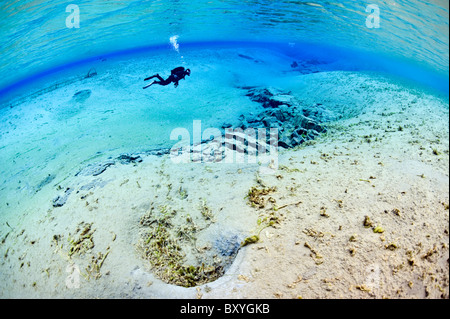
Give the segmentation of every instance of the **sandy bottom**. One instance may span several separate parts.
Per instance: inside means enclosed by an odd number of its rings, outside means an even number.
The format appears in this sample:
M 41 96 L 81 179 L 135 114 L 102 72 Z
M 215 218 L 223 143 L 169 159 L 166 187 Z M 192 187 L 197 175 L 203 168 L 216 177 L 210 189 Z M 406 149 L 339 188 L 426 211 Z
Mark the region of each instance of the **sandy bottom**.
M 2 186 L 3 202 L 0 239 L 0 298 L 13 298 L 326 298 L 449 298 L 449 117 L 448 101 L 377 75 L 354 72 L 322 72 L 303 75 L 289 73 L 275 79 L 271 84 L 290 91 L 303 104 L 321 103 L 338 119 L 328 124 L 328 132 L 311 142 L 294 149 L 279 151 L 279 170 L 274 175 L 259 175 L 259 164 L 173 163 L 169 156 L 142 156 L 142 163 L 114 165 L 98 176 L 74 176 L 87 164 L 127 150 L 116 143 L 110 149 L 101 142 L 87 146 L 70 134 L 78 130 L 75 123 L 89 118 L 89 112 L 100 112 L 100 106 L 79 110 L 79 115 L 66 115 L 61 108 L 55 116 L 69 125 L 67 138 L 74 142 L 65 142 L 61 133 L 54 148 L 62 152 L 40 164 L 31 162 L 10 179 L 21 184 L 43 171 L 34 184 L 49 174 L 59 173 L 37 191 L 19 185 L 10 190 L 7 183 Z M 198 255 L 202 250 L 207 254 L 221 238 L 234 238 L 239 241 L 259 233 L 259 241 L 241 248 L 223 278 L 197 287 L 187 288 L 166 284 L 155 276 L 137 248 L 142 232 L 141 218 L 152 208 L 164 206 L 176 211 L 178 226 L 191 217 L 199 227 L 194 245 Z M 203 86 L 204 100 L 212 103 L 220 116 L 207 123 L 212 126 L 239 117 L 239 102 L 229 102 L 226 107 L 220 108 L 220 100 L 233 101 L 234 95 L 224 89 L 211 93 Z M 16 132 L 1 134 L 11 142 L 2 144 L 2 162 L 25 149 L 16 144 L 28 136 L 25 123 L 9 123 L 20 126 Z M 43 110 L 35 121 L 50 121 L 49 105 L 59 99 L 52 96 L 72 90 L 66 87 L 41 97 L 34 108 Z M 267 203 L 264 208 L 252 207 L 247 196 L 251 187 L 276 187 L 276 191 L 265 197 Z M 85 230 L 90 237 L 72 254 L 70 242 Z M 69 188 L 73 190 L 63 207 L 53 207 L 52 200 Z M 19 120 L 24 109 L 17 106 L 1 117 Z M 276 216 L 276 223 L 262 230 L 260 221 L 266 216 Z M 213 217 L 207 224 L 202 218 L 201 211 L 207 205 Z M 255 107 L 244 95 L 237 100 L 250 110 Z M 184 125 L 206 110 L 200 112 L 169 127 Z M 122 119 L 118 116 L 104 119 L 111 124 Z M 38 127 L 56 134 L 57 128 Z M 126 117 L 127 112 L 108 107 Z M 108 87 L 91 93 L 98 96 Z M 30 129 L 29 136 L 40 134 Z M 119 140 L 125 136 L 111 134 Z

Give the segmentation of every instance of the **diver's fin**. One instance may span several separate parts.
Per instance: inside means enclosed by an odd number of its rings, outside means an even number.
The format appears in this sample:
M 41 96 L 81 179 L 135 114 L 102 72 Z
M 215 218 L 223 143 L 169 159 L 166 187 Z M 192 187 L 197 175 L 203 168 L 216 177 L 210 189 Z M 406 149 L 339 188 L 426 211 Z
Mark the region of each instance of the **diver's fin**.
M 159 74 L 158 74 L 151 76 L 143 80 L 146 81 L 147 81 L 154 78 L 158 78 L 159 76 Z
M 152 83 L 142 88 L 145 89 L 153 85 L 155 82 L 152 82 Z

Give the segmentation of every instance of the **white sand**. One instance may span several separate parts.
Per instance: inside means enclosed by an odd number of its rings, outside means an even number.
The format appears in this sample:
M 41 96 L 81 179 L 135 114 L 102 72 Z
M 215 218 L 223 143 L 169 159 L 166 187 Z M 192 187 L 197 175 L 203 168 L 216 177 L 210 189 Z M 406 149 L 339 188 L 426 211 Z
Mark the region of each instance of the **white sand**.
M 302 76 L 289 72 L 289 64 L 268 52 L 238 51 L 256 57 L 263 63 L 240 59 L 241 69 L 228 72 L 238 53 L 229 50 L 193 53 L 188 63 L 198 74 L 181 83 L 179 89 L 154 87 L 150 92 L 141 90 L 144 69 L 164 70 L 167 60 L 140 60 L 99 71 L 99 76 L 54 91 L 10 109 L 1 109 L 2 137 L 0 148 L 2 162 L 10 163 L 2 168 L 6 181 L 1 187 L 1 233 L 0 297 L 53 298 L 198 298 L 448 298 L 449 246 L 449 138 L 448 101 L 375 74 L 351 72 L 326 72 Z M 203 199 L 212 210 L 215 222 L 199 234 L 197 249 L 217 238 L 234 234 L 245 237 L 255 234 L 258 218 L 272 207 L 261 210 L 251 207 L 245 197 L 252 186 L 256 186 L 257 164 L 173 164 L 168 157 L 147 156 L 139 165 L 114 165 L 97 177 L 74 176 L 84 165 L 126 152 L 142 151 L 167 140 L 171 130 L 179 126 L 191 129 L 193 119 L 201 119 L 205 126 L 220 127 L 223 122 L 231 122 L 241 114 L 259 109 L 235 85 L 257 85 L 269 76 L 272 85 L 290 91 L 305 105 L 320 103 L 337 120 L 329 126 L 329 132 L 309 145 L 280 153 L 278 176 L 262 176 L 262 182 L 279 190 L 272 195 L 279 206 L 301 202 L 276 211 L 282 222 L 262 231 L 260 242 L 241 249 L 234 262 L 223 278 L 198 288 L 184 288 L 165 284 L 154 276 L 136 248 L 139 238 L 139 220 L 152 206 L 167 205 L 177 210 L 181 221 L 189 214 L 201 224 L 200 207 Z M 92 223 L 94 247 L 86 253 L 67 258 L 68 238 L 81 222 Z M 97 279 L 79 276 L 79 285 L 71 281 L 74 266 L 84 273 L 92 258 L 109 251 Z M 52 199 L 67 187 L 77 190 L 95 180 L 106 182 L 103 187 L 72 193 L 62 208 L 52 208 Z M 92 95 L 81 110 L 68 115 L 72 95 L 81 89 L 92 89 Z M 385 230 L 381 234 L 363 226 L 365 215 Z M 36 194 L 36 187 L 49 174 L 56 174 L 55 179 Z M 177 194 L 181 185 L 189 196 L 182 200 Z M 61 235 L 62 250 L 52 241 L 55 235 Z M 224 77 L 214 77 L 214 70 L 223 70 Z M 251 69 L 251 78 L 243 75 Z M 277 61 L 268 65 L 264 59 Z

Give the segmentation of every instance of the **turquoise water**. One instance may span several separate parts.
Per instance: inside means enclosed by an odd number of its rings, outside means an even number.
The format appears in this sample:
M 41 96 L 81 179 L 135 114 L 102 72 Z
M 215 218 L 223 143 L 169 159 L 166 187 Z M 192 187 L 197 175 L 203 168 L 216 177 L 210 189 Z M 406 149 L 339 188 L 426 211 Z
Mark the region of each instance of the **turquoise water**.
M 205 42 L 222 42 L 239 41 L 247 45 L 253 42 L 271 42 L 296 45 L 297 53 L 314 52 L 306 43 L 329 47 L 320 49 L 322 54 L 333 57 L 337 48 L 344 50 L 357 50 L 357 56 L 371 56 L 369 63 L 376 67 L 381 56 L 388 57 L 396 63 L 395 72 L 427 82 L 444 90 L 448 83 L 449 61 L 448 44 L 448 1 L 342 1 L 333 3 L 328 1 L 170 1 L 77 1 L 80 12 L 80 28 L 66 28 L 66 19 L 69 15 L 66 11 L 68 1 L 2 1 L 0 16 L 2 22 L 1 33 L 0 92 L 3 96 L 12 89 L 30 81 L 33 77 L 45 74 L 57 67 L 66 69 L 78 61 L 125 50 L 136 50 L 150 48 L 168 49 L 169 38 L 177 35 L 182 49 L 189 44 Z M 366 11 L 367 5 L 377 5 L 379 9 L 380 28 L 367 28 L 366 21 L 370 13 Z M 395 59 L 426 70 L 426 79 L 415 69 L 398 67 Z M 393 70 L 392 63 L 383 65 L 389 70 Z
M 73 173 L 84 163 L 125 152 L 140 152 L 173 145 L 169 135 L 174 128 L 183 127 L 192 130 L 193 120 L 202 120 L 205 126 L 219 128 L 225 123 L 236 121 L 241 114 L 251 112 L 252 106 L 240 88 L 248 86 L 292 86 L 303 67 L 312 72 L 354 71 L 384 74 L 406 85 L 417 85 L 447 99 L 449 90 L 448 1 L 347 1 L 336 3 L 325 1 L 158 1 L 78 1 L 79 27 L 70 28 L 72 11 L 66 12 L 67 1 L 3 1 L 1 5 L 0 98 L 1 132 L 0 157 L 2 162 L 0 188 L 5 201 L 35 193 L 49 176 L 60 182 Z M 158 72 L 165 75 L 173 68 L 180 65 L 193 69 L 193 74 L 177 90 L 155 87 L 143 91 L 144 78 Z M 91 92 L 86 102 L 77 103 L 73 96 L 84 89 Z M 359 96 L 349 96 L 343 104 L 354 105 Z M 292 67 L 293 61 L 304 61 L 308 66 Z M 346 113 L 357 113 L 362 106 L 356 105 Z
M 117 283 L 124 283 L 140 261 L 134 254 L 139 220 L 146 211 L 173 205 L 180 213 L 186 210 L 200 221 L 206 206 L 210 204 L 218 221 L 197 239 L 205 244 L 212 240 L 232 260 L 239 249 L 241 240 L 248 236 L 258 217 L 247 202 L 248 189 L 259 179 L 258 167 L 207 165 L 193 167 L 171 164 L 164 156 L 149 154 L 155 150 L 166 150 L 175 144 L 170 133 L 179 127 L 193 133 L 196 121 L 201 121 L 202 129 L 236 127 L 245 122 L 261 124 L 265 120 L 293 134 L 308 144 L 285 147 L 299 158 L 298 167 L 284 167 L 282 174 L 316 172 L 316 160 L 303 160 L 320 135 L 337 150 L 341 145 L 347 150 L 367 149 L 365 161 L 383 155 L 388 162 L 391 156 L 404 164 L 402 169 L 411 174 L 408 161 L 432 162 L 440 169 L 448 164 L 448 123 L 442 114 L 448 115 L 449 78 L 449 1 L 398 0 L 334 1 L 207 0 L 78 1 L 80 28 L 68 28 L 68 1 L 7 0 L 0 3 L 0 164 L 0 211 L 2 250 L 0 297 L 29 295 L 50 296 L 62 291 L 67 297 L 74 291 L 64 290 L 66 260 L 54 258 L 54 234 L 69 234 L 87 219 L 98 227 L 96 245 L 106 249 L 113 230 L 120 240 L 108 261 L 122 269 L 113 275 Z M 155 86 L 143 91 L 144 78 L 158 73 L 167 78 L 171 69 L 181 65 L 193 71 L 177 88 Z M 124 152 L 140 158 L 143 162 L 120 163 Z M 31 245 L 37 249 L 28 251 L 26 272 L 15 272 L 23 267 L 23 250 Z M 116 161 L 97 175 L 92 174 L 92 166 Z M 39 282 L 34 293 L 23 288 L 30 277 Z M 329 154 L 321 151 L 325 166 L 317 166 L 317 173 L 326 172 Z M 352 183 L 350 169 L 334 179 Z M 183 215 L 176 220 L 184 227 L 189 218 Z M 47 258 L 52 271 L 45 277 Z M 155 287 L 152 296 L 165 295 Z M 92 296 L 102 296 L 91 285 Z M 267 109 L 277 98 L 283 102 Z M 382 169 L 377 158 L 374 169 Z M 66 202 L 54 205 L 66 195 Z M 322 132 L 322 124 L 332 129 Z

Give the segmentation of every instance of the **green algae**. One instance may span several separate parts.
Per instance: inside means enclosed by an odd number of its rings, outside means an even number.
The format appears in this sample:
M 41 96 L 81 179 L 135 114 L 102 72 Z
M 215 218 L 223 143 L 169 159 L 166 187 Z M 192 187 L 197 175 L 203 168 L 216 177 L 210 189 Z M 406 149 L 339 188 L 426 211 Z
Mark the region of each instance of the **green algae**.
M 215 261 L 210 264 L 192 265 L 186 264 L 186 243 L 190 244 L 195 247 L 196 234 L 201 228 L 194 223 L 193 219 L 189 215 L 184 219 L 187 223 L 180 226 L 174 224 L 173 219 L 178 213 L 167 206 L 160 206 L 156 210 L 152 207 L 141 219 L 140 223 L 143 228 L 143 232 L 140 240 L 137 246 L 143 258 L 148 261 L 152 272 L 159 278 L 167 283 L 185 287 L 193 287 L 214 281 L 221 277 L 224 273 L 224 267 L 220 263 Z M 208 221 L 207 226 L 212 222 L 212 210 L 206 205 L 206 201 L 202 201 L 201 212 L 203 217 Z

